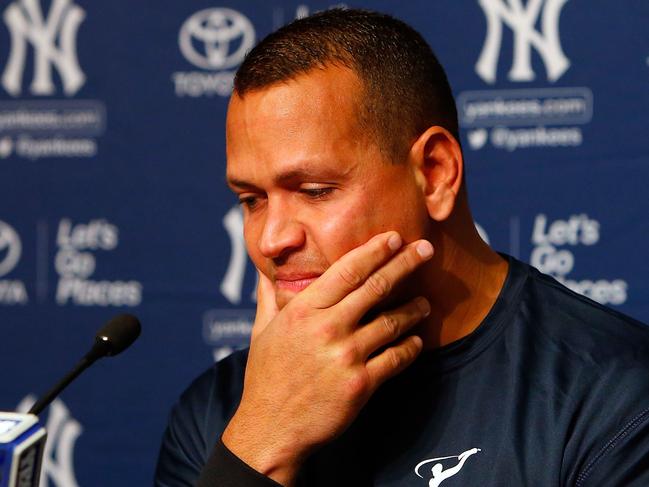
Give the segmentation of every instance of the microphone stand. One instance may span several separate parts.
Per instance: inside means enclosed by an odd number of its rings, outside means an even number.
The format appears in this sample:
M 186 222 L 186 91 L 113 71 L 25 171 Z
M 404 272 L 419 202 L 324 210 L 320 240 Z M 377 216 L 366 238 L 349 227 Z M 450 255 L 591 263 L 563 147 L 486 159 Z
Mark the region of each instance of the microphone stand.
M 44 409 L 58 396 L 60 392 L 68 386 L 72 381 L 97 360 L 110 353 L 111 346 L 106 337 L 100 337 L 98 336 L 95 343 L 90 351 L 77 363 L 73 369 L 69 372 L 33 405 L 28 414 L 38 415 Z

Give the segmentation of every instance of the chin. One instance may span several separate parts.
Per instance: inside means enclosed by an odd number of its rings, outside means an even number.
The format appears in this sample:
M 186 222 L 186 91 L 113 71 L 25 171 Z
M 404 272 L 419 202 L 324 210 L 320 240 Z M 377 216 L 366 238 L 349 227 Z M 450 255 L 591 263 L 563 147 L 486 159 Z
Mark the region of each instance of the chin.
M 298 293 L 285 291 L 286 290 L 281 290 L 276 292 L 276 304 L 279 310 L 283 309 Z

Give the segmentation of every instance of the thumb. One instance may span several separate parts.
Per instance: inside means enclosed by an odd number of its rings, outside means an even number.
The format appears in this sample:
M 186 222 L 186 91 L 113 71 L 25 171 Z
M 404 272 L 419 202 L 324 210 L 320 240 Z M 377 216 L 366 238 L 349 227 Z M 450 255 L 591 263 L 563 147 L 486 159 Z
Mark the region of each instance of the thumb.
M 255 319 L 252 331 L 252 340 L 263 331 L 267 325 L 275 316 L 279 311 L 276 302 L 276 297 L 273 284 L 267 276 L 258 270 L 257 299 L 257 306 Z

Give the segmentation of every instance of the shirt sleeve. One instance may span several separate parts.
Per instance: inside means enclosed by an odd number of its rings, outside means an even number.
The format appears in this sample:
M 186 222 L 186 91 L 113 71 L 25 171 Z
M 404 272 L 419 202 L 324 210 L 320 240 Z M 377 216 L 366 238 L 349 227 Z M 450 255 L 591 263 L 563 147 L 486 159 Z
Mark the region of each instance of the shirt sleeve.
M 564 485 L 574 487 L 604 486 L 609 487 L 634 487 L 649 486 L 649 365 L 646 358 L 649 351 L 643 349 L 636 353 L 616 354 L 613 365 L 594 364 L 592 372 L 600 379 L 585 381 L 591 393 L 579 403 L 578 418 L 574 423 L 567 442 L 577 454 L 564 457 L 573 467 L 569 480 Z
M 598 486 L 615 487 L 641 487 L 649 485 L 649 406 L 632 418 L 610 438 L 584 467 L 576 479 L 574 487 Z
M 219 440 L 213 450 L 206 464 L 201 473 L 198 481 L 195 487 L 280 487 L 282 485 L 256 471 L 236 456 Z

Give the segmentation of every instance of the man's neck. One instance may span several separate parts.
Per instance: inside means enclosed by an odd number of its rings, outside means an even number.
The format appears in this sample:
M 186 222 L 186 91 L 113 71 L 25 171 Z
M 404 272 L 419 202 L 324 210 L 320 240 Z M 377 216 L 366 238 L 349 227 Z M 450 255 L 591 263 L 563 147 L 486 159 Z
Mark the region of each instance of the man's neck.
M 474 331 L 486 317 L 496 300 L 504 284 L 508 271 L 509 264 L 478 237 L 477 233 L 459 236 L 446 235 L 437 243 L 438 259 L 434 259 L 426 269 L 422 269 L 421 278 L 426 284 L 427 294 L 432 310 L 431 315 L 418 329 L 424 341 L 424 349 L 431 349 L 446 345 L 460 339 Z M 474 232 L 472 227 L 467 233 Z

